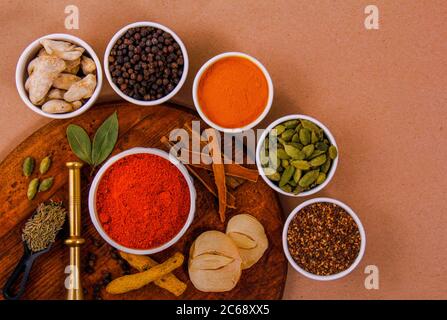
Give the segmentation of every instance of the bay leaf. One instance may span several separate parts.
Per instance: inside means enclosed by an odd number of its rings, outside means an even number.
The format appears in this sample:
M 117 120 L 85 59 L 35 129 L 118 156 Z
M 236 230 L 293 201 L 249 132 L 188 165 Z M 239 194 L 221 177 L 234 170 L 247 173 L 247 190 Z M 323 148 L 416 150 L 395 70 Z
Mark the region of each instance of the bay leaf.
M 71 149 L 78 158 L 91 165 L 93 163 L 91 157 L 91 142 L 89 137 L 86 131 L 81 127 L 76 125 L 70 124 L 67 128 L 66 132 L 68 141 Z
M 117 113 L 115 112 L 104 121 L 102 125 L 98 129 L 93 139 L 92 152 L 92 161 L 94 166 L 101 164 L 111 153 L 116 143 L 118 136 L 118 132 L 119 126 L 118 122 Z

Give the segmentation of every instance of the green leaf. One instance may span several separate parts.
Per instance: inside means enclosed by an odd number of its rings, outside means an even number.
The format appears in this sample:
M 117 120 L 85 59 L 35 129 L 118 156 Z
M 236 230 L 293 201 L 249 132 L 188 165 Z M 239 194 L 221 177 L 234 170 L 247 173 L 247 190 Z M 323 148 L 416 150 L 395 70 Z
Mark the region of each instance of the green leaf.
M 66 132 L 68 141 L 71 149 L 78 158 L 91 165 L 93 163 L 91 159 L 91 142 L 89 137 L 86 131 L 81 127 L 76 125 L 70 124 L 67 128 Z
M 116 112 L 108 117 L 98 129 L 95 135 L 93 140 L 92 155 L 92 161 L 94 166 L 101 164 L 111 153 L 116 143 L 118 136 L 118 130 L 119 128 L 117 114 Z

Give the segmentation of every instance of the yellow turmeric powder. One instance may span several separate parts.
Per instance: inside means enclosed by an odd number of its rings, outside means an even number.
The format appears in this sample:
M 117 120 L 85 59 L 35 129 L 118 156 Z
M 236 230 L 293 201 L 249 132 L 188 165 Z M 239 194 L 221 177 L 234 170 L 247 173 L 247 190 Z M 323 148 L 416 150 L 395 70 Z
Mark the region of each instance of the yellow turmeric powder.
M 199 82 L 197 95 L 201 109 L 206 116 L 214 123 L 224 128 L 241 128 L 255 121 L 262 113 L 266 107 L 269 93 L 267 81 L 261 69 L 248 59 L 243 57 L 232 57 L 234 56 L 221 59 L 212 64 L 203 74 Z

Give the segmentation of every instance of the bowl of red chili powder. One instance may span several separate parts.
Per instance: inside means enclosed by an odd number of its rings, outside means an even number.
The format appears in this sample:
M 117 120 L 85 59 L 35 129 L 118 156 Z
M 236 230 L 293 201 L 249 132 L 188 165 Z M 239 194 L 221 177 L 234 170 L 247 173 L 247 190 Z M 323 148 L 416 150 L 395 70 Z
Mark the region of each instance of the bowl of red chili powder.
M 134 148 L 116 155 L 108 160 L 99 171 L 93 181 L 89 194 L 89 210 L 93 224 L 102 237 L 112 246 L 122 251 L 134 254 L 151 254 L 162 251 L 177 242 L 184 234 L 194 218 L 196 193 L 192 180 L 183 164 L 165 152 L 157 149 L 147 148 Z

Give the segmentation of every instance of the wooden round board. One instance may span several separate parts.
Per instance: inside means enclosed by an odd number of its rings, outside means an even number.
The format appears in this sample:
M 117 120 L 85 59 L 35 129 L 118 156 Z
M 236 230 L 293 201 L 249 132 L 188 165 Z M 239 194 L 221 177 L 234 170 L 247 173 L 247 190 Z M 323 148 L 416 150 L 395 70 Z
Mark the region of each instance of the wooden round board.
M 152 107 L 140 107 L 125 103 L 116 103 L 104 105 L 98 105 L 77 118 L 65 120 L 56 120 L 41 128 L 19 145 L 0 165 L 0 287 L 4 285 L 23 253 L 23 245 L 21 239 L 21 231 L 25 222 L 35 210 L 39 203 L 52 199 L 67 202 L 68 192 L 68 172 L 64 163 L 78 159 L 71 151 L 67 142 L 65 132 L 68 124 L 73 123 L 84 127 L 91 137 L 102 122 L 114 111 L 118 111 L 119 125 L 119 138 L 113 154 L 134 147 L 152 147 L 164 149 L 159 139 L 175 128 L 181 128 L 186 121 L 197 120 L 197 116 L 188 109 L 168 104 Z M 236 214 L 244 212 L 254 215 L 264 225 L 269 241 L 269 248 L 259 262 L 249 269 L 243 271 L 241 278 L 235 289 L 224 293 L 206 293 L 196 290 L 188 279 L 187 263 L 173 272 L 178 278 L 187 283 L 187 291 L 178 299 L 280 299 L 283 294 L 287 271 L 287 263 L 282 250 L 281 235 L 283 223 L 281 211 L 277 195 L 260 178 L 257 183 L 247 182 L 238 187 L 235 192 L 237 209 L 228 210 L 227 219 Z M 36 260 L 23 299 L 65 299 L 66 295 L 64 270 L 69 260 L 68 249 L 62 242 L 67 236 L 65 227 L 50 251 Z M 112 259 L 110 252 L 111 247 L 102 240 L 90 220 L 87 204 L 89 183 L 92 179 L 89 167 L 84 167 L 82 174 L 82 219 L 83 223 L 82 236 L 87 240 L 80 250 L 83 258 L 91 252 L 98 256 L 93 274 L 82 273 L 82 284 L 88 291 L 84 299 L 92 299 L 93 286 L 103 277 L 103 272 L 111 272 L 114 278 L 122 274 L 121 268 L 116 260 Z M 207 230 L 224 230 L 226 225 L 220 222 L 217 211 L 217 201 L 203 186 L 200 182 L 194 181 L 197 192 L 196 216 L 193 223 L 183 238 L 174 246 L 152 257 L 158 261 L 163 261 L 177 251 L 182 252 L 187 260 L 190 245 L 199 234 Z M 51 156 L 53 163 L 49 171 L 45 176 L 55 176 L 55 184 L 49 191 L 38 194 L 32 202 L 27 199 L 26 192 L 29 180 L 39 174 L 35 168 L 32 178 L 27 178 L 22 175 L 22 162 L 25 157 L 32 156 L 38 161 L 47 155 Z M 176 299 L 174 295 L 150 283 L 143 288 L 126 294 L 111 296 L 102 289 L 101 293 L 102 299 Z

